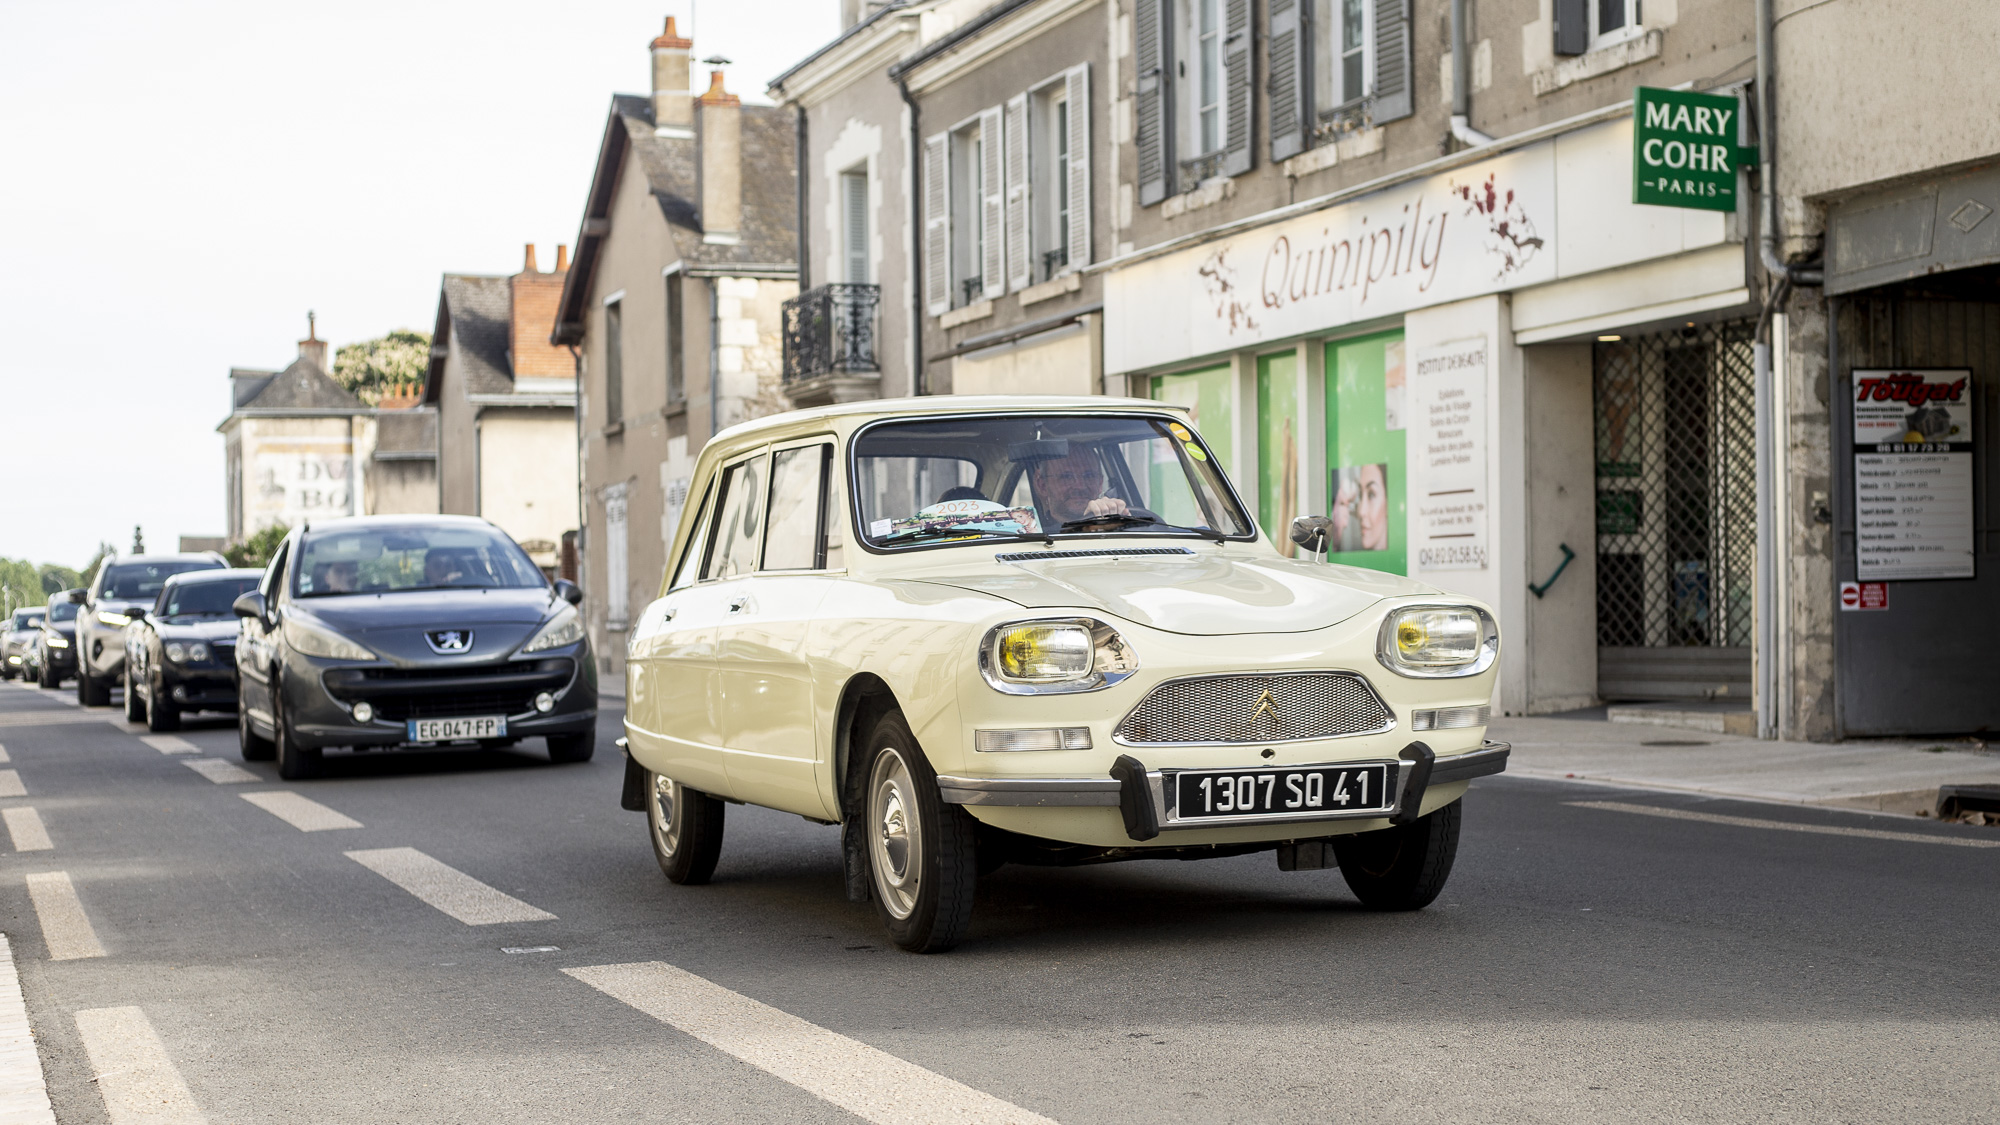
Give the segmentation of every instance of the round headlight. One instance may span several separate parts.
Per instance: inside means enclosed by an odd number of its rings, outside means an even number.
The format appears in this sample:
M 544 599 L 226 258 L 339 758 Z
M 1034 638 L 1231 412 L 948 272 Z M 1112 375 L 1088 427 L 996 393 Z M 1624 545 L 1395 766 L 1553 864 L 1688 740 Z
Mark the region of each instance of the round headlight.
M 1410 677 L 1435 678 L 1473 675 L 1490 667 L 1497 654 L 1499 635 L 1492 619 L 1484 610 L 1469 606 L 1405 606 L 1392 611 L 1384 620 L 1378 638 L 1378 660 L 1393 671 Z
M 195 662 L 205 662 L 209 660 L 211 654 L 207 645 L 201 642 L 193 642 L 188 647 L 187 651 L 189 660 Z
M 185 661 L 188 655 L 186 647 L 178 642 L 170 642 L 163 649 L 168 660 L 177 663 Z
M 373 717 L 373 709 L 371 704 L 366 701 L 358 701 L 352 707 L 352 716 L 355 721 L 362 723 L 370 722 Z

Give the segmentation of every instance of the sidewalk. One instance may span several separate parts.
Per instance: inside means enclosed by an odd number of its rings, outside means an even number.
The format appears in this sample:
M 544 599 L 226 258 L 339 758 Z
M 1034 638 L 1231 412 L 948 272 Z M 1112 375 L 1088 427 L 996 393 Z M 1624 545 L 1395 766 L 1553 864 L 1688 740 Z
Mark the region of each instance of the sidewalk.
M 1583 780 L 1790 803 L 1821 805 L 1916 815 L 1934 809 L 1939 786 L 1950 784 L 2000 785 L 2000 746 L 1980 752 L 1972 742 L 1947 740 L 1868 740 L 1843 743 L 1767 742 L 1728 734 L 1608 722 L 1601 709 L 1562 716 L 1496 718 L 1487 730 L 1490 738 L 1513 743 L 1507 773 L 1530 777 Z

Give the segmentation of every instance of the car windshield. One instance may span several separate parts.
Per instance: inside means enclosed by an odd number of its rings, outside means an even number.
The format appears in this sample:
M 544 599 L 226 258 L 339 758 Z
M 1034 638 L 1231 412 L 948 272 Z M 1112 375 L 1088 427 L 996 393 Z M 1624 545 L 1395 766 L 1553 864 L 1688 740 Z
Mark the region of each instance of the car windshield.
M 52 604 L 49 608 L 47 619 L 50 622 L 63 622 L 72 621 L 76 618 L 78 611 L 78 606 L 65 600 Z
M 1255 534 L 1208 450 L 1185 424 L 1167 416 L 1081 415 L 988 415 L 878 424 L 865 430 L 853 443 L 854 489 L 865 539 L 874 546 L 1072 535 L 1246 537 Z
M 24 610 L 14 613 L 12 628 L 17 631 L 33 628 L 43 618 L 43 610 Z
M 304 539 L 294 592 L 302 597 L 447 588 L 527 588 L 547 585 L 543 576 L 517 544 L 499 531 L 476 526 L 417 526 L 340 530 L 311 534 Z
M 221 564 L 213 561 L 194 560 L 121 564 L 109 567 L 98 597 L 125 600 L 154 600 L 170 576 L 189 571 L 220 568 Z
M 196 581 L 175 584 L 163 593 L 164 604 L 158 612 L 161 617 L 169 619 L 204 618 L 209 617 L 219 618 L 231 616 L 233 603 L 237 597 L 256 588 L 260 579 L 256 575 L 239 578 Z

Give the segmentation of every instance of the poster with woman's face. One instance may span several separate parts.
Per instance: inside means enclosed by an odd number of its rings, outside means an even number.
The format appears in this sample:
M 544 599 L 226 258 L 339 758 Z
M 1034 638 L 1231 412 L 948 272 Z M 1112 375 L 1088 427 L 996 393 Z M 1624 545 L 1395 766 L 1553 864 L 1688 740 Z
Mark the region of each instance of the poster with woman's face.
M 1386 462 L 1333 469 L 1331 482 L 1333 531 L 1330 550 L 1336 552 L 1369 551 L 1385 551 L 1389 549 L 1389 507 L 1388 468 Z

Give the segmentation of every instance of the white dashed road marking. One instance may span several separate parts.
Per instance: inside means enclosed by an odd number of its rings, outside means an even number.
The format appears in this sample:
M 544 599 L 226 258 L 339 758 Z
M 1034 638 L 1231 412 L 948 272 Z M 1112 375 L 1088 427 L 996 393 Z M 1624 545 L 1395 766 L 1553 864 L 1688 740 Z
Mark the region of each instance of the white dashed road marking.
M 202 1125 L 207 1121 L 142 1009 L 130 1006 L 77 1011 L 75 1019 L 111 1122 L 115 1125 Z
M 218 759 L 199 758 L 201 759 L 183 759 L 182 764 L 217 784 L 234 784 L 262 781 L 257 775 L 228 762 Z
M 0 745 L 0 763 L 11 763 L 11 757 L 4 745 Z
M 29 710 L 0 712 L 0 728 L 89 723 L 104 723 L 113 721 L 105 711 L 68 710 L 64 711 Z
M 671 965 L 653 962 L 565 969 L 565 973 L 724 1052 L 878 1125 L 1055 1125 L 1048 1118 L 734 992 Z
M 0 818 L 4 821 L 16 852 L 52 850 L 53 845 L 36 808 L 23 806 L 0 810 Z M 4 1116 L 0 1116 L 0 1121 L 4 1121 Z
M 2000 840 L 1979 839 L 1826 825 L 1807 824 L 1768 819 L 1743 817 L 1614 801 L 1593 801 L 1589 802 L 1567 802 L 1571 806 L 1733 826 L 1879 839 L 1974 848 L 2000 848 Z
M 8 1125 L 54 1125 L 55 1121 L 9 943 L 4 934 L 0 934 L 0 1121 Z
M 343 853 L 442 912 L 468 925 L 553 920 L 556 916 L 509 896 L 413 848 L 402 847 L 351 851 Z
M 102 957 L 107 955 L 84 911 L 69 874 L 64 871 L 28 873 L 26 883 L 52 961 Z
M 191 754 L 201 754 L 200 748 L 177 735 L 142 735 L 141 741 L 164 755 Z
M 302 831 L 310 832 L 363 827 L 361 823 L 330 808 L 294 792 L 280 790 L 241 794 L 242 798 L 287 822 Z
M 26 796 L 26 790 L 16 769 L 0 770 L 0 797 L 15 797 Z

